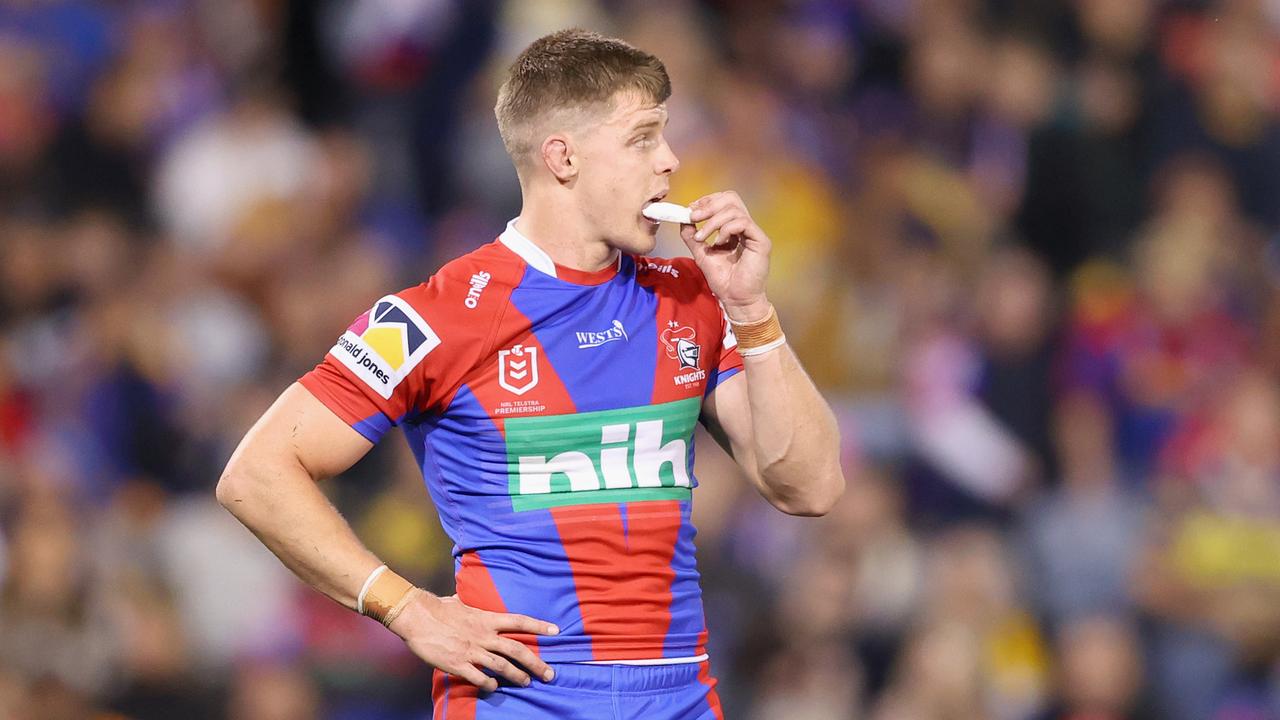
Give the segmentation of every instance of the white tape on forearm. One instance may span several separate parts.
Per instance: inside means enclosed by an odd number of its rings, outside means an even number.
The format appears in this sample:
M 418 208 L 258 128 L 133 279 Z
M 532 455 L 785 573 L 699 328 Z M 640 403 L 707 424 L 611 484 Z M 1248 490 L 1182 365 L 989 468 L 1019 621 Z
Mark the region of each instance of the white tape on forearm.
M 385 563 L 371 572 L 361 588 L 357 598 L 357 612 L 364 615 L 364 603 L 366 595 L 376 579 L 382 573 L 388 570 L 388 566 Z
M 764 345 L 745 349 L 739 346 L 739 354 L 744 357 L 749 357 L 761 355 L 776 349 L 787 343 L 784 335 L 783 336 L 775 340 Z

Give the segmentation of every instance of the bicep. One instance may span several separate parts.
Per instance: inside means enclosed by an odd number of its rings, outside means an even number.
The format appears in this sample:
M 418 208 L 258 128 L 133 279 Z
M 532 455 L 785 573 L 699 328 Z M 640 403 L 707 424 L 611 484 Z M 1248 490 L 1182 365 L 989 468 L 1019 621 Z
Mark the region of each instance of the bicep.
M 757 476 L 752 438 L 752 422 L 745 373 L 739 372 L 717 385 L 704 401 L 701 420 L 708 432 L 717 442 L 743 469 L 754 482 Z
M 295 383 L 286 389 L 246 435 L 232 458 L 229 468 L 241 464 L 251 467 L 281 463 L 296 463 L 316 480 L 334 476 L 349 468 L 372 448 L 372 443 L 340 418 L 300 383 Z

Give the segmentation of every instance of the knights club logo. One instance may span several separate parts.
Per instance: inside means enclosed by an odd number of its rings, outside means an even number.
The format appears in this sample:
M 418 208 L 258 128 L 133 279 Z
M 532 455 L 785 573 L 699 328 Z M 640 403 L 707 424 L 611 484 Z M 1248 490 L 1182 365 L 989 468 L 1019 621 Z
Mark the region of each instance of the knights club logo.
M 535 387 L 539 381 L 538 366 L 538 348 L 525 346 L 518 344 L 506 350 L 498 351 L 498 380 L 501 387 L 516 395 L 522 395 Z
M 701 349 L 700 345 L 695 342 L 696 338 L 695 332 L 692 327 L 680 325 L 676 320 L 668 321 L 668 327 L 664 329 L 660 336 L 668 357 L 679 361 L 681 369 L 698 369 Z

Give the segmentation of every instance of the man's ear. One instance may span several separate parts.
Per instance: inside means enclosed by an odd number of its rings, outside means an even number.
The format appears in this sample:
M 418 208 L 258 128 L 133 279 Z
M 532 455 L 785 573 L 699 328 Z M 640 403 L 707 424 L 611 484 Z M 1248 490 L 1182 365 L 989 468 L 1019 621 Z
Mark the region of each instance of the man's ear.
M 569 182 L 576 178 L 579 170 L 579 159 L 572 141 L 566 134 L 556 133 L 545 138 L 540 148 L 542 161 L 556 178 L 561 182 Z

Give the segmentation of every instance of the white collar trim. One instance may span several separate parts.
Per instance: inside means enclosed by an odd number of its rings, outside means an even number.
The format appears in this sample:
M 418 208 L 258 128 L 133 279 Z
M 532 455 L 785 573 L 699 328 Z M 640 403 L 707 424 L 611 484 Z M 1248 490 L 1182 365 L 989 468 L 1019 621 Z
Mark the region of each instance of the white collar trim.
M 557 277 L 555 264 L 548 254 L 539 247 L 515 227 L 516 219 L 511 219 L 498 239 L 507 247 L 528 263 L 532 267 L 552 277 Z
M 518 217 L 508 222 L 506 228 L 499 236 L 499 241 L 537 270 L 552 277 L 558 277 L 555 264 L 548 254 L 514 226 Z M 623 252 L 617 251 L 617 269 L 621 272 Z

